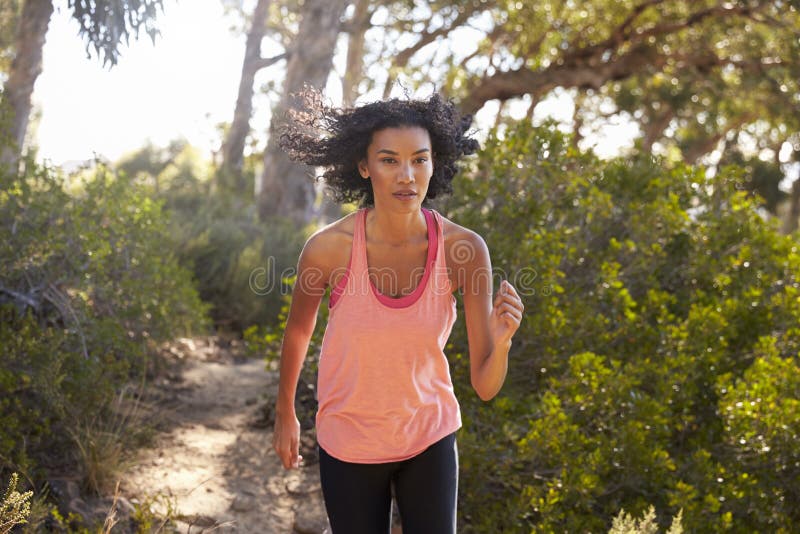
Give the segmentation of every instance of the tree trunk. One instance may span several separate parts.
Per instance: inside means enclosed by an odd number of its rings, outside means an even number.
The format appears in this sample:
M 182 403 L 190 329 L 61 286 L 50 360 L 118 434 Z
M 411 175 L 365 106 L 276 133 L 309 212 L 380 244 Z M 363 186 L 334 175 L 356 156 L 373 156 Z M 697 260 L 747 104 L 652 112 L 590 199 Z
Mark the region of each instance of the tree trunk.
M 219 177 L 223 188 L 239 192 L 243 191 L 245 187 L 242 171 L 244 146 L 246 137 L 250 130 L 250 120 L 252 113 L 252 103 L 254 91 L 254 77 L 260 67 L 258 62 L 261 58 L 261 45 L 266 29 L 266 22 L 270 0 L 259 0 L 253 12 L 252 24 L 247 38 L 238 95 L 232 123 L 226 139 L 223 145 L 221 171 Z
M 683 160 L 688 163 L 694 165 L 698 165 L 700 159 L 704 156 L 712 152 L 716 147 L 721 139 L 727 134 L 728 130 L 722 130 L 701 140 L 698 140 L 686 149 L 683 155 Z
M 352 107 L 357 97 L 357 89 L 363 78 L 364 51 L 365 45 L 365 33 L 370 28 L 371 10 L 369 9 L 371 0 L 356 0 L 353 16 L 347 24 L 349 33 L 346 61 L 346 69 L 342 79 L 342 106 L 347 107 Z M 341 216 L 341 206 L 326 195 L 323 187 L 319 187 L 316 192 L 319 204 L 319 208 L 315 218 L 318 225 L 325 225 Z
M 19 22 L 19 26 L 15 44 L 15 56 L 3 92 L 0 110 L 10 113 L 7 126 L 4 120 L 1 128 L 9 128 L 7 135 L 13 146 L 5 146 L 0 155 L 0 164 L 14 167 L 20 157 L 31 110 L 31 98 L 36 80 L 42 71 L 42 53 L 48 25 L 54 9 L 51 0 L 25 0 Z
M 756 115 L 749 113 L 745 113 L 714 134 L 704 139 L 698 141 L 686 150 L 683 156 L 684 161 L 695 165 L 701 157 L 713 151 L 721 140 L 727 137 L 730 131 L 737 131 L 744 125 L 756 119 Z
M 650 122 L 644 126 L 644 133 L 641 147 L 643 151 L 648 153 L 652 152 L 653 145 L 662 138 L 665 131 L 672 121 L 675 116 L 675 111 L 668 107 L 664 112 L 657 116 L 650 118 Z
M 263 220 L 270 215 L 276 214 L 290 217 L 300 224 L 308 223 L 313 216 L 314 186 L 308 175 L 313 171 L 303 165 L 291 162 L 279 146 L 280 129 L 285 119 L 285 115 L 294 103 L 292 94 L 307 84 L 321 90 L 325 87 L 332 65 L 332 61 L 341 24 L 340 20 L 348 0 L 305 0 L 298 34 L 291 48 L 281 100 L 273 111 L 267 147 L 264 156 L 264 165 L 258 199 L 259 216 Z
M 370 23 L 371 13 L 369 9 L 370 0 L 357 0 L 355 6 L 352 22 L 352 27 L 349 36 L 347 53 L 346 68 L 343 79 L 343 105 L 350 108 L 355 102 L 358 85 L 363 77 L 363 70 L 365 35 Z

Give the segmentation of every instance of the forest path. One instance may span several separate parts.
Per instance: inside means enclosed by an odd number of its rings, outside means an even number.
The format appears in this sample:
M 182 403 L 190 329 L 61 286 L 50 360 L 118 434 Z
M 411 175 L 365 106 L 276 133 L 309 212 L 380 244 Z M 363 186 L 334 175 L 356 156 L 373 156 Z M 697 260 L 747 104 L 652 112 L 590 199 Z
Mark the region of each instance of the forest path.
M 272 448 L 272 421 L 264 417 L 277 394 L 278 372 L 267 369 L 263 359 L 249 359 L 242 356 L 240 347 L 213 337 L 176 340 L 165 349 L 177 364 L 153 385 L 143 406 L 147 418 L 152 417 L 160 431 L 155 437 L 154 446 L 139 451 L 132 467 L 124 475 L 120 493 L 133 503 L 148 503 L 155 512 L 165 514 L 169 505 L 178 532 L 296 533 L 323 534 L 327 525 L 315 457 L 309 458 L 300 469 L 286 471 Z

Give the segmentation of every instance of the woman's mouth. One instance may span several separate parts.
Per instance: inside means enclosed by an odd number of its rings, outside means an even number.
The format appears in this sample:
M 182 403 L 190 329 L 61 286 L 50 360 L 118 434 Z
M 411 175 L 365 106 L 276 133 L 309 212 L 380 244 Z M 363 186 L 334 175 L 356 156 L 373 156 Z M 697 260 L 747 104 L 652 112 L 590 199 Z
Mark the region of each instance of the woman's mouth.
M 416 198 L 417 194 L 413 191 L 398 191 L 400 192 L 396 192 L 392 195 L 401 200 L 410 200 Z

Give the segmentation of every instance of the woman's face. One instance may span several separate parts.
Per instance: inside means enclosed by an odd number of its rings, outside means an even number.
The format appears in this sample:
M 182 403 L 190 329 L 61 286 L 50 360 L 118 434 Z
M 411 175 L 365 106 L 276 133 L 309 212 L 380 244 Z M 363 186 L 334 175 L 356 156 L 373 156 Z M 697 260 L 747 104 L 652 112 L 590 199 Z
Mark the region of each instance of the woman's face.
M 374 195 L 376 208 L 387 209 L 394 211 L 418 211 L 426 194 L 433 171 L 432 150 L 429 132 L 424 128 L 415 126 L 386 128 L 374 132 L 371 143 L 367 148 L 367 157 L 358 164 L 360 175 L 366 179 L 370 179 Z

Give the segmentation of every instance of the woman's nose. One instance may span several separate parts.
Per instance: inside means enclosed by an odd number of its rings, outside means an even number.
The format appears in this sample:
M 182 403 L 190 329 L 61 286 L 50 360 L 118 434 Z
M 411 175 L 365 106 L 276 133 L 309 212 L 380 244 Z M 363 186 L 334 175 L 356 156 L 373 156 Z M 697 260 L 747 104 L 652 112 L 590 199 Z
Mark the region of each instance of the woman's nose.
M 409 165 L 401 165 L 399 172 L 398 181 L 405 183 L 406 182 L 414 182 L 414 175 L 413 168 Z

